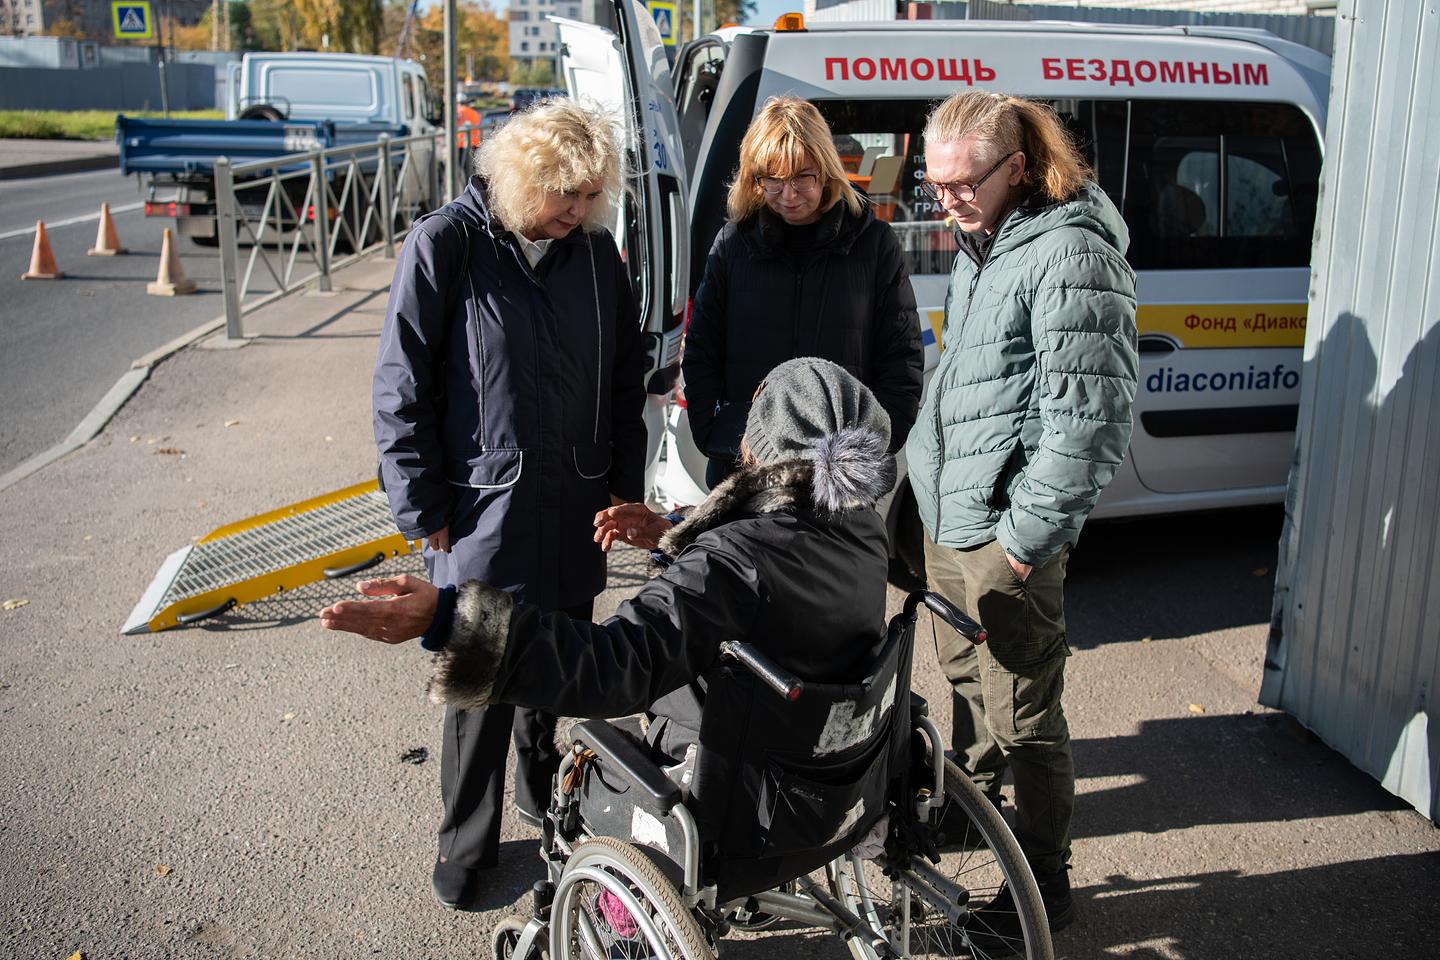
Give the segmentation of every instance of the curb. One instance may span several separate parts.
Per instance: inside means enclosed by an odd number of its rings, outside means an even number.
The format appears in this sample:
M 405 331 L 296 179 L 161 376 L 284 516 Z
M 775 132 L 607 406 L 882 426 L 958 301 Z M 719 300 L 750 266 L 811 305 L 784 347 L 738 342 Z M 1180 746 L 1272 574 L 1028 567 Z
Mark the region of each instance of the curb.
M 66 438 L 48 449 L 24 461 L 0 477 L 0 492 L 5 490 L 87 443 L 96 436 L 146 380 L 154 366 L 166 358 L 225 325 L 223 315 L 197 327 L 136 360 Z
M 62 160 L 0 166 L 0 181 L 97 170 L 118 166 L 118 155 L 109 154 L 90 157 L 81 157 Z

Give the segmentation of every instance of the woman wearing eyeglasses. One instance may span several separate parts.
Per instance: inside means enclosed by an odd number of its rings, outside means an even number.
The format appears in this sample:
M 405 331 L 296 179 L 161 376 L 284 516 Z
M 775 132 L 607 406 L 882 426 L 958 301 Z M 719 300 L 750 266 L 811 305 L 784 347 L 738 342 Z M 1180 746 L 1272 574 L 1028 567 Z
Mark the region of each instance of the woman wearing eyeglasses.
M 903 254 L 892 230 L 850 184 L 823 117 L 812 104 L 791 96 L 768 99 L 742 139 L 739 170 L 728 194 L 728 222 L 715 239 L 694 301 L 683 365 L 688 412 L 693 438 L 710 459 L 706 481 L 712 487 L 735 470 L 750 400 L 768 372 L 782 362 L 806 355 L 835 361 L 870 388 L 892 421 L 892 453 L 913 424 L 920 399 L 923 357 L 913 294 Z
M 971 92 L 950 97 L 931 114 L 924 132 L 927 189 L 958 227 L 959 248 L 947 298 L 942 358 L 929 384 L 920 416 L 905 445 L 910 479 L 925 532 L 928 584 L 986 627 L 990 639 L 977 648 L 940 623 L 937 643 L 940 662 L 955 691 L 952 743 L 957 761 L 997 805 L 1007 768 L 1013 778 L 1016 835 L 1036 876 L 1052 929 L 1063 927 L 1075 916 L 1068 878 L 1074 775 L 1069 732 L 1061 702 L 1067 645 L 1062 593 L 1067 555 L 1091 509 L 1127 453 L 1138 368 L 1134 274 L 1124 258 L 1129 232 L 1054 112 L 1044 104 L 992 93 Z M 989 952 L 1019 941 L 1018 917 L 1008 888 L 971 910 L 971 941 Z

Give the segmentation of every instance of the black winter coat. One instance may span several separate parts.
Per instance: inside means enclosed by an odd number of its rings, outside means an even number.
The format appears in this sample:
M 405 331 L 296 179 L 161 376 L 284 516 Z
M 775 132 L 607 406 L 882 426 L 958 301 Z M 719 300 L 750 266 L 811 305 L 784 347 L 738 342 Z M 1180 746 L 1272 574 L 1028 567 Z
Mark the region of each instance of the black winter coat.
M 799 263 L 784 246 L 784 222 L 766 207 L 740 224 L 727 223 L 715 239 L 695 298 L 686 340 L 683 367 L 690 425 L 698 447 L 706 451 L 719 405 L 748 402 L 768 372 L 783 361 L 812 355 L 836 362 L 869 387 L 891 418 L 891 451 L 902 445 L 915 419 L 922 391 L 923 355 L 915 303 L 902 250 L 889 224 L 876 218 L 868 203 L 857 217 L 841 201 L 820 219 L 817 243 Z
M 373 379 L 374 427 L 384 482 L 397 525 L 412 540 L 449 526 L 453 547 L 443 579 L 481 579 L 549 610 L 582 604 L 605 588 L 605 557 L 593 540 L 593 515 L 609 505 L 612 493 L 626 500 L 642 500 L 645 446 L 643 356 L 632 288 L 611 235 L 577 230 L 555 242 L 532 270 L 515 239 L 487 210 L 483 183 L 476 177 L 457 199 L 418 221 L 406 240 L 394 276 Z
M 498 701 L 543 708 L 564 716 L 609 718 L 648 710 L 657 717 L 650 736 L 665 754 L 679 758 L 687 744 L 698 742 L 703 675 L 718 661 L 720 643 L 732 639 L 753 642 L 785 669 L 813 682 L 853 682 L 865 676 L 883 644 L 888 544 L 884 523 L 872 504 L 894 484 L 894 462 L 878 434 L 863 434 L 868 444 L 852 456 L 828 456 L 824 462 L 849 461 L 846 487 L 854 496 L 833 510 L 815 505 L 812 461 L 801 460 L 744 469 L 724 481 L 660 546 L 676 559 L 601 625 L 515 603 L 509 595 L 474 582 L 461 587 L 450 636 L 431 687 L 432 698 L 463 710 Z

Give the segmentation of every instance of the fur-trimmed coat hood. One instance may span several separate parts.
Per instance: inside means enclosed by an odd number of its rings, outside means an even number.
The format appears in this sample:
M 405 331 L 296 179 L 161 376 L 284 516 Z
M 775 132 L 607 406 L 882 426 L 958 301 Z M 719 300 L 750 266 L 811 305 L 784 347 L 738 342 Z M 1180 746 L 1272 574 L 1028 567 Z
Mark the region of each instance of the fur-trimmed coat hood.
M 616 717 L 647 710 L 656 716 L 651 738 L 670 754 L 697 738 L 704 675 L 717 662 L 720 643 L 731 638 L 758 643 L 781 667 L 816 683 L 857 681 L 878 651 L 883 634 L 888 545 L 884 523 L 873 505 L 894 483 L 894 465 L 878 435 L 843 431 L 817 446 L 809 459 L 746 468 L 728 479 L 663 538 L 661 546 L 675 561 L 602 624 L 583 623 L 515 601 L 506 593 L 475 581 L 460 587 L 451 634 L 431 684 L 431 699 L 467 710 L 502 701 L 576 717 Z

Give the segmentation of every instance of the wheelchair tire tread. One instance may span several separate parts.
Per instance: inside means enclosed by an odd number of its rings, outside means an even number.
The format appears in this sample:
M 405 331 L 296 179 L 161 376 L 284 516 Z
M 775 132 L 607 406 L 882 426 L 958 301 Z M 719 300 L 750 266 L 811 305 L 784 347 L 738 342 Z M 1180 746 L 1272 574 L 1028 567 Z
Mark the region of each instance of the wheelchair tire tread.
M 711 960 L 715 954 L 694 916 L 684 905 L 674 886 L 655 863 L 633 844 L 609 836 L 595 836 L 577 844 L 566 865 L 566 872 L 598 856 L 605 856 L 617 862 L 638 881 L 644 896 L 661 908 L 684 956 L 675 960 Z

